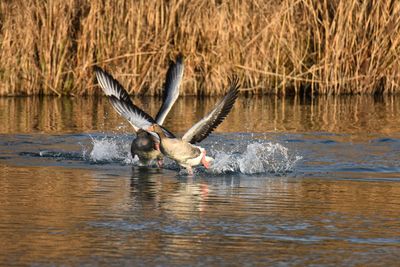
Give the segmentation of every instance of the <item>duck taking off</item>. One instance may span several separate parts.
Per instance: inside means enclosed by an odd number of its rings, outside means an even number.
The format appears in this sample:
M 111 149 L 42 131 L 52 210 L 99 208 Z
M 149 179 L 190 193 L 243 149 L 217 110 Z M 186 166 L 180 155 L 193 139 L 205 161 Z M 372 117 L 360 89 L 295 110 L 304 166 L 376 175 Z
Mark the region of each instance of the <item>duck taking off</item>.
M 213 158 L 206 156 L 206 150 L 203 148 L 194 144 L 202 141 L 224 120 L 231 110 L 238 96 L 239 88 L 239 81 L 237 78 L 229 79 L 229 89 L 225 97 L 218 102 L 212 111 L 189 129 L 182 138 L 171 137 L 167 135 L 165 130 L 158 124 L 153 124 L 151 127 L 147 128 L 148 131 L 157 133 L 160 139 L 160 145 L 156 144 L 156 148 L 160 150 L 163 154 L 176 161 L 181 166 L 187 169 L 188 173 L 192 176 L 193 172 L 192 167 L 200 164 L 209 169 L 209 165 Z
M 145 131 L 148 127 L 155 123 L 161 126 L 179 95 L 179 89 L 182 79 L 184 70 L 183 55 L 179 54 L 176 59 L 176 62 L 171 62 L 166 75 L 166 79 L 164 87 L 162 104 L 155 118 L 152 117 L 135 105 L 131 100 L 128 93 L 120 83 L 108 73 L 96 65 L 94 71 L 100 86 L 112 105 L 119 115 L 128 120 L 133 127 L 137 137 L 132 141 L 131 148 L 132 157 L 137 155 L 141 163 L 145 165 L 149 164 L 153 160 L 157 160 L 158 166 L 162 165 L 163 156 L 161 152 L 155 149 L 156 143 L 159 143 L 159 138 L 156 134 Z M 172 138 L 175 136 L 170 132 L 162 127 L 162 129 L 168 137 Z

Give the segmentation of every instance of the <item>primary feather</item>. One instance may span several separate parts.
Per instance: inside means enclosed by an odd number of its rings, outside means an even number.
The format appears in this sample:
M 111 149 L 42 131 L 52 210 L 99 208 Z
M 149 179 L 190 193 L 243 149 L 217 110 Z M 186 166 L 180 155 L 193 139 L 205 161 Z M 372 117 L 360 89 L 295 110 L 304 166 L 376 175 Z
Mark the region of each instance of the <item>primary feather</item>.
M 219 101 L 211 112 L 206 116 L 194 125 L 186 132 L 182 138 L 182 140 L 186 141 L 192 144 L 200 142 L 208 136 L 225 118 L 231 110 L 236 99 L 237 99 L 240 85 L 239 84 L 239 80 L 237 77 L 229 78 L 229 88 L 228 92 L 223 99 Z
M 156 122 L 152 117 L 137 106 L 132 102 L 127 92 L 119 82 L 115 79 L 108 73 L 99 67 L 96 66 L 94 69 L 99 84 L 103 91 L 108 97 L 114 109 L 131 124 L 136 132 L 139 129 L 146 129 L 150 126 Z M 175 137 L 173 134 L 164 128 L 163 129 L 170 138 Z
M 166 117 L 173 105 L 176 101 L 179 95 L 179 90 L 183 75 L 184 68 L 183 59 L 183 54 L 178 54 L 176 61 L 171 63 L 166 75 L 166 80 L 163 93 L 163 102 L 155 118 L 156 124 L 162 125 Z

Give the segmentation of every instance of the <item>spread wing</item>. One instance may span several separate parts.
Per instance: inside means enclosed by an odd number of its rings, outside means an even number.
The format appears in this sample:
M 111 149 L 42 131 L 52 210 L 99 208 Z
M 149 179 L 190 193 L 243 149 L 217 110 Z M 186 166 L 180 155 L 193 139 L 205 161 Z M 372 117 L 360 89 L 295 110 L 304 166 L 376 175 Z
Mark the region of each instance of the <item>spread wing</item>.
M 115 79 L 108 73 L 99 67 L 98 66 L 94 66 L 94 70 L 99 84 L 106 96 L 113 96 L 120 100 L 130 104 L 133 105 L 133 104 L 127 92 L 119 82 Z
M 223 99 L 219 101 L 211 112 L 206 116 L 189 129 L 181 139 L 193 144 L 201 141 L 207 137 L 225 118 L 229 113 L 233 106 L 237 98 L 239 90 L 239 80 L 237 77 L 229 78 L 229 89 L 227 93 Z
M 152 117 L 135 105 L 133 103 L 130 98 L 128 94 L 121 84 L 108 73 L 99 67 L 95 66 L 94 70 L 99 84 L 103 91 L 109 99 L 111 104 L 118 114 L 119 114 L 129 122 L 133 127 L 136 131 L 141 128 L 146 129 L 156 122 Z M 171 132 L 170 133 L 167 129 L 163 128 L 167 136 L 175 137 Z
M 176 59 L 176 63 L 172 62 L 169 67 L 168 72 L 167 70 L 165 85 L 163 95 L 163 102 L 158 113 L 155 118 L 156 122 L 160 125 L 162 125 L 166 117 L 179 95 L 179 90 L 180 84 L 182 80 L 184 68 L 183 59 L 183 55 L 179 54 Z
M 155 122 L 153 118 L 149 115 L 133 104 L 131 104 L 128 102 L 123 101 L 114 96 L 110 96 L 109 98 L 110 102 L 114 108 L 117 112 L 119 114 L 123 117 L 128 120 L 128 121 L 133 127 L 136 131 L 141 128 L 146 129 L 151 126 Z

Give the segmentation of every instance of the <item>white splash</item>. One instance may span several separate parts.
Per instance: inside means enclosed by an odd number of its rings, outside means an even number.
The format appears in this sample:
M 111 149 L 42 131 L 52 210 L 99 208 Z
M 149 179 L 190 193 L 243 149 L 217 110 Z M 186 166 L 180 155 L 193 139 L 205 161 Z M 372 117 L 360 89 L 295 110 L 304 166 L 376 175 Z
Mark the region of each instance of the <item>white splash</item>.
M 244 152 L 240 153 L 225 152 L 221 151 L 215 153 L 215 159 L 212 165 L 211 172 L 216 173 L 239 172 L 245 174 L 256 174 L 265 173 L 282 174 L 293 171 L 296 162 L 303 157 L 299 156 L 291 155 L 286 147 L 278 143 L 266 142 L 257 142 L 248 144 Z
M 115 160 L 124 162 L 126 164 L 130 164 L 137 161 L 131 157 L 130 148 L 130 144 L 126 142 L 121 142 L 120 138 L 107 137 L 102 137 L 98 139 L 92 137 L 92 149 L 89 154 L 89 160 L 96 162 L 102 162 L 115 161 Z
M 257 174 L 268 173 L 276 175 L 281 175 L 293 171 L 296 164 L 302 157 L 296 155 L 283 145 L 278 143 L 259 141 L 255 141 L 246 144 L 242 141 L 233 146 L 229 146 L 229 151 L 225 150 L 226 146 L 222 145 L 217 148 L 212 145 L 210 151 L 214 159 L 211 167 L 210 172 L 215 174 L 230 173 Z M 92 149 L 85 149 L 82 153 L 87 160 L 98 163 L 109 162 L 117 162 L 129 165 L 136 165 L 140 163 L 136 155 L 133 159 L 130 152 L 130 141 L 116 136 L 95 137 L 92 137 Z M 168 158 L 164 158 L 164 167 L 174 169 L 177 167 L 176 163 Z

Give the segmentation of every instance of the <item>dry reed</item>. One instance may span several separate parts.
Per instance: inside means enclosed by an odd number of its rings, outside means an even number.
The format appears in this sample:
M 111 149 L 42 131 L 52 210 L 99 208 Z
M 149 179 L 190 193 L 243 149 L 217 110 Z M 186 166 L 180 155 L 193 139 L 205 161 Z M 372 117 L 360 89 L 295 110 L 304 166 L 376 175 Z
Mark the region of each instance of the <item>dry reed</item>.
M 400 50 L 400 2 L 396 0 L 373 1 L 341 0 L 299 0 L 209 1 L 205 0 L 187 1 L 180 0 L 138 1 L 32 0 L 0 1 L 0 95 L 32 95 L 41 94 L 64 95 L 98 94 L 91 67 L 97 63 L 109 70 L 133 94 L 155 95 L 160 93 L 168 62 L 180 50 L 186 55 L 186 65 L 183 94 L 190 95 L 211 95 L 224 93 L 227 77 L 233 72 L 238 73 L 242 79 L 244 91 L 250 94 L 328 94 L 391 93 L 399 92 L 400 76 L 399 60 Z

